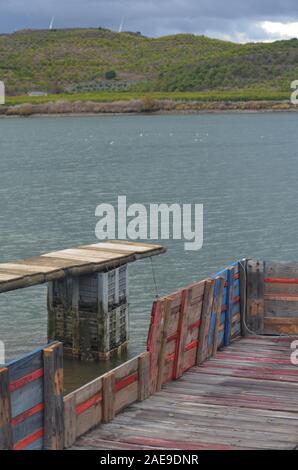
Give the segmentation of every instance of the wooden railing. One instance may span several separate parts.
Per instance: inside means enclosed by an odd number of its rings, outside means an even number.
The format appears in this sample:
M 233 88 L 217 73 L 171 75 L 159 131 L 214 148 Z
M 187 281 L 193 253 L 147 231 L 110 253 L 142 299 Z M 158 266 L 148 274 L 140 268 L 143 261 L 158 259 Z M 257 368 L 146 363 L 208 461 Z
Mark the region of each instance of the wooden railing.
M 247 264 L 247 321 L 250 331 L 262 334 L 298 334 L 298 262 L 275 262 L 255 260 L 249 260 Z
M 115 415 L 134 402 L 144 400 L 161 389 L 162 385 L 169 381 L 178 379 L 185 371 L 215 355 L 218 349 L 229 344 L 244 332 L 243 316 L 245 312 L 246 287 L 245 260 L 234 264 L 205 280 L 194 283 L 178 291 L 154 301 L 152 311 L 147 346 L 147 351 L 64 397 L 62 396 L 63 386 L 62 344 L 57 342 L 40 349 L 29 355 L 5 366 L 0 371 L 0 449 L 59 449 L 70 447 L 77 438 L 96 426 L 113 420 Z
M 63 447 L 64 440 L 63 411 L 63 344 L 55 342 L 44 348 L 40 348 L 18 360 L 11 362 L 0 369 L 0 449 L 28 450 L 49 449 L 58 449 Z
M 231 341 L 241 336 L 241 310 L 242 306 L 240 293 L 243 288 L 239 285 L 245 280 L 240 274 L 242 267 L 242 262 L 237 262 L 206 280 L 195 283 L 170 295 L 158 299 L 154 302 L 152 312 L 147 344 L 151 359 L 150 364 L 150 392 L 154 393 L 160 390 L 164 383 L 178 378 L 191 367 L 201 364 L 216 353 L 219 348 L 229 345 Z
M 106 423 L 112 420 L 116 414 L 126 407 L 135 402 L 145 400 L 149 395 L 149 353 L 145 352 L 91 382 L 78 390 L 71 393 L 64 398 L 64 419 L 65 447 L 71 446 L 79 436 L 101 423 Z

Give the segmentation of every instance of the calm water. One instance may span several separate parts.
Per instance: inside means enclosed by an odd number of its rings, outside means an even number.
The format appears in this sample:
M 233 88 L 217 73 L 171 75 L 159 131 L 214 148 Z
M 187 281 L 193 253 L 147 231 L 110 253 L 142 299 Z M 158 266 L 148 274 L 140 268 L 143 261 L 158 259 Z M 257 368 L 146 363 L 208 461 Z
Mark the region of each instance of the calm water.
M 297 230 L 298 169 L 297 134 L 298 114 L 243 114 L 184 116 L 149 116 L 0 119 L 0 260 L 4 261 L 36 255 L 42 252 L 95 242 L 95 207 L 102 202 L 116 203 L 118 195 L 126 194 L 129 202 L 204 203 L 204 248 L 197 252 L 185 252 L 182 242 L 167 242 L 168 253 L 153 260 L 159 293 L 166 293 L 213 272 L 235 259 L 246 256 L 280 259 L 298 259 Z M 8 360 L 46 342 L 45 287 L 38 287 L 0 296 L 0 338 L 5 340 Z M 150 262 L 146 260 L 130 266 L 131 355 L 144 350 L 152 300 L 155 294 Z M 68 362 L 68 383 L 86 379 L 98 374 L 100 366 Z

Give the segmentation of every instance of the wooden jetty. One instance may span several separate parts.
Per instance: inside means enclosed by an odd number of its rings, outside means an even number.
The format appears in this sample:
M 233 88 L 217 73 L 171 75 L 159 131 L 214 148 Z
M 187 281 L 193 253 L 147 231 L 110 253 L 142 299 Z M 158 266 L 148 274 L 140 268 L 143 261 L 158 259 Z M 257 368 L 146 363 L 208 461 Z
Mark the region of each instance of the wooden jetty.
M 0 263 L 0 293 L 19 289 L 54 281 L 60 280 L 70 276 L 75 277 L 96 272 L 107 270 L 127 264 L 143 258 L 154 256 L 166 252 L 165 248 L 159 245 L 145 244 L 122 241 L 110 241 L 96 244 L 84 245 L 75 248 L 67 249 L 49 253 L 23 260 L 4 263 Z
M 14 262 L 0 264 L 0 293 L 27 287 L 44 283 L 48 283 L 48 341 L 58 340 L 63 342 L 64 348 L 64 353 L 86 360 L 107 359 L 114 354 L 119 354 L 126 349 L 128 341 L 128 275 L 127 264 L 140 259 L 150 257 L 163 253 L 165 249 L 159 245 L 140 244 L 116 241 L 83 246 L 49 253 L 28 259 Z
M 10 364 L 3 365 L 0 371 L 0 448 L 5 449 L 185 449 L 297 449 L 298 442 L 298 368 L 293 361 L 293 341 L 298 339 L 298 263 L 278 263 L 242 259 L 209 277 L 154 301 L 152 311 L 146 351 L 134 358 L 63 397 L 63 342 L 55 341 Z M 162 247 L 155 246 L 151 249 L 147 246 L 147 253 L 162 252 Z
M 77 450 L 122 449 L 132 450 L 169 449 L 198 450 L 217 450 L 264 449 L 281 450 L 298 448 L 298 368 L 289 364 L 290 344 L 291 339 L 278 339 L 270 337 L 251 337 L 238 340 L 201 366 L 194 366 L 180 378 L 164 385 L 162 390 L 141 403 L 135 402 L 122 413 L 118 414 L 112 422 L 100 426 L 78 439 L 71 449 Z

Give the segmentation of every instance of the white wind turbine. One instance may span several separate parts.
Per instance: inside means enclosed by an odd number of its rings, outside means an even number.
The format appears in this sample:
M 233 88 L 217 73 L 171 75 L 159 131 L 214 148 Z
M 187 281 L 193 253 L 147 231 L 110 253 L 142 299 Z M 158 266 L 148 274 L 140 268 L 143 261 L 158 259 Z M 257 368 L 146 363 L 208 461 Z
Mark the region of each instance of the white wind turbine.
M 49 26 L 49 30 L 52 30 L 53 28 L 55 17 L 53 16 Z
M 119 28 L 119 32 L 120 34 L 123 30 L 124 22 L 124 17 L 123 17 L 120 24 Z

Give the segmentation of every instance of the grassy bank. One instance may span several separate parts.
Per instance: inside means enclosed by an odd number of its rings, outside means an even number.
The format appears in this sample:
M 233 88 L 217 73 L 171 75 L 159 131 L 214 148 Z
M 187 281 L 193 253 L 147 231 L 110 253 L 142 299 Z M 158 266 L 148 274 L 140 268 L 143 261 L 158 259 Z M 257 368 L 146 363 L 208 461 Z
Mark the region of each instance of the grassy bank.
M 184 102 L 224 102 L 228 101 L 235 102 L 260 101 L 278 101 L 289 100 L 290 96 L 290 92 L 270 90 L 261 90 L 246 89 L 242 90 L 220 91 L 188 92 L 151 92 L 145 95 L 141 92 L 104 92 L 80 93 L 72 94 L 64 93 L 38 97 L 31 97 L 27 95 L 17 96 L 8 96 L 6 99 L 7 106 L 12 106 L 30 103 L 31 104 L 41 104 L 60 101 L 69 102 L 75 102 L 79 101 L 84 102 L 109 103 L 123 101 L 129 101 L 143 99 L 148 97 L 153 100 L 170 100 L 175 102 L 179 101 Z
M 34 98 L 28 103 L 28 97 L 20 97 L 8 101 L 7 106 L 0 106 L 0 115 L 5 116 L 55 115 L 70 114 L 106 114 L 153 113 L 185 113 L 237 111 L 267 111 L 271 110 L 286 111 L 298 109 L 287 99 L 275 99 L 283 97 L 279 95 L 266 95 L 266 98 L 258 99 L 253 95 L 253 99 L 248 99 L 248 95 L 243 96 L 238 94 L 227 94 L 224 100 L 222 95 L 210 96 L 200 96 L 196 93 L 183 94 L 179 93 L 158 93 L 142 96 L 135 94 L 117 94 L 113 96 L 101 94 L 71 95 L 57 95 L 45 97 Z

